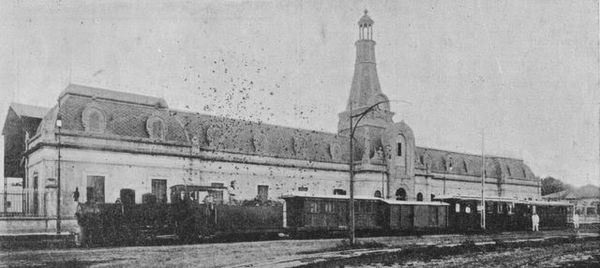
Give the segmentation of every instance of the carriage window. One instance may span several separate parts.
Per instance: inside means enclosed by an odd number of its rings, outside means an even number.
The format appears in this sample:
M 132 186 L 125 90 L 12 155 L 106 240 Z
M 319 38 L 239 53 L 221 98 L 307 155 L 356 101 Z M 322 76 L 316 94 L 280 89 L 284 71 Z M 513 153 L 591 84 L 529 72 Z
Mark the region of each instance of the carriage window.
M 595 207 L 588 207 L 587 210 L 587 215 L 592 215 L 596 214 L 596 210 Z
M 470 214 L 471 212 L 470 204 L 469 206 L 468 204 L 465 208 L 465 213 Z
M 318 213 L 318 204 L 315 202 L 308 202 L 309 212 L 312 213 Z
M 503 214 L 503 208 L 504 204 L 502 203 L 497 203 L 497 213 L 499 214 Z
M 514 203 L 510 203 L 512 204 L 508 204 L 508 214 L 514 214 Z
M 455 212 L 458 213 L 460 212 L 460 205 L 461 204 L 457 203 L 455 205 Z
M 369 202 L 367 203 L 365 203 L 365 212 L 367 213 L 371 213 L 373 210 L 373 203 Z
M 223 191 L 219 190 L 210 190 L 209 192 L 208 190 L 208 195 L 212 197 L 213 202 L 218 204 L 222 204 L 224 199 L 223 198 Z
M 325 212 L 329 213 L 333 212 L 333 203 L 331 202 L 326 202 L 325 205 Z

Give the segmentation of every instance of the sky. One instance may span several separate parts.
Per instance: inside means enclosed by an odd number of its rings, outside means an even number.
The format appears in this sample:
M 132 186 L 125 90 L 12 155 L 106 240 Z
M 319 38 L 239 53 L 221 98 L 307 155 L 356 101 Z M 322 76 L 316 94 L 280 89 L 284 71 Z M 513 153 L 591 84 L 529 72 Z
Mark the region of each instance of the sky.
M 357 21 L 366 9 L 373 20 L 378 72 L 382 90 L 391 99 L 396 121 L 404 120 L 414 130 L 417 146 L 478 154 L 482 152 L 482 131 L 485 154 L 522 158 L 538 177 L 553 176 L 573 185 L 600 184 L 599 166 L 600 110 L 598 0 L 564 1 L 535 0 L 527 1 L 445 1 L 441 0 L 363 1 L 352 0 L 308 1 L 295 0 L 283 1 L 116 1 L 28 1 L 0 2 L 0 118 L 4 119 L 10 103 L 15 102 L 48 107 L 55 105 L 59 93 L 70 83 L 92 86 L 165 98 L 171 108 L 329 132 L 337 132 L 338 114 L 345 109 L 352 79 L 358 33 Z

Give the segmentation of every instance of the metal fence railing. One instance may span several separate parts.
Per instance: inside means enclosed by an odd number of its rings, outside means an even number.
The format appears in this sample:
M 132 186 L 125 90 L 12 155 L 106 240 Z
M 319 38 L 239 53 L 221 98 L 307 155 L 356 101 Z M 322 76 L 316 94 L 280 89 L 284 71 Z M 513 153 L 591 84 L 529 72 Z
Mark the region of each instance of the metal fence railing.
M 0 191 L 0 217 L 42 217 L 55 216 L 56 212 L 56 190 L 51 190 L 20 189 L 18 190 Z

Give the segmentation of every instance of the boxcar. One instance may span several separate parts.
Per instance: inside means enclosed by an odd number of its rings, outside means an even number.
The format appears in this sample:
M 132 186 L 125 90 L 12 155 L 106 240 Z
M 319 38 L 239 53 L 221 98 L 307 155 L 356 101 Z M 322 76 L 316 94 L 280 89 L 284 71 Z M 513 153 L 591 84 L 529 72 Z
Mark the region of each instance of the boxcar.
M 292 233 L 315 232 L 334 232 L 348 230 L 349 226 L 348 214 L 349 200 L 348 196 L 314 196 L 292 195 L 287 195 L 282 197 L 285 201 L 284 216 L 286 229 Z M 385 203 L 380 198 L 374 198 L 356 197 L 354 202 L 355 214 L 355 229 L 358 231 L 373 231 L 382 230 L 384 226 L 383 217 Z
M 447 228 L 448 207 L 448 203 L 438 202 L 402 201 L 388 200 L 384 200 L 385 204 L 383 216 L 385 223 L 385 227 L 392 232 L 397 231 L 428 231 L 426 230 L 437 231 Z

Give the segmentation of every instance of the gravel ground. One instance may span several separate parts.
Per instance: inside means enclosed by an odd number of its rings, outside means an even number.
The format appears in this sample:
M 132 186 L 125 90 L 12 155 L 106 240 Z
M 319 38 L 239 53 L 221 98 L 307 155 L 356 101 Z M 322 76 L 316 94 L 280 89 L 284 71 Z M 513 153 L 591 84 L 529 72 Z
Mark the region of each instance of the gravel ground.
M 318 260 L 332 260 L 357 256 L 374 252 L 391 252 L 413 248 L 444 244 L 449 245 L 468 241 L 477 243 L 510 239 L 537 239 L 541 237 L 569 236 L 573 233 L 556 232 L 529 233 L 525 232 L 490 235 L 450 235 L 364 238 L 360 240 L 376 245 L 381 244 L 383 248 L 354 249 L 340 248 L 342 239 L 303 240 L 287 240 L 252 242 L 211 244 L 136 247 L 73 249 L 13 250 L 0 252 L 0 266 L 7 267 L 219 267 L 291 267 L 305 265 Z M 354 268 L 369 265 L 373 267 L 395 267 L 401 265 L 408 265 L 420 267 L 435 267 L 444 266 L 467 267 L 492 266 L 499 264 L 510 266 L 526 265 L 544 267 L 554 263 L 572 263 L 579 260 L 598 259 L 600 245 L 598 240 L 574 242 L 569 245 L 552 245 L 542 248 L 533 247 L 503 248 L 485 253 L 479 252 L 461 252 L 441 258 L 414 258 L 395 262 L 391 260 L 384 263 L 367 262 L 354 263 Z

